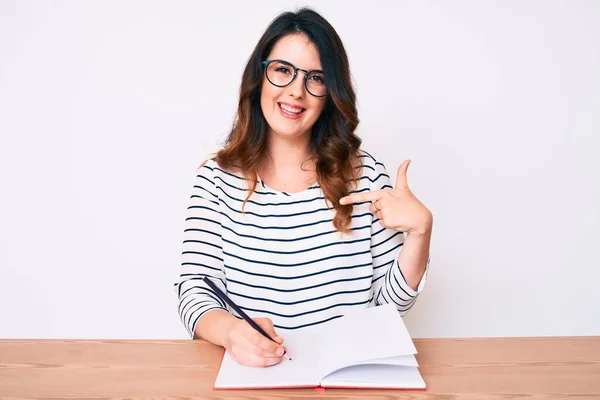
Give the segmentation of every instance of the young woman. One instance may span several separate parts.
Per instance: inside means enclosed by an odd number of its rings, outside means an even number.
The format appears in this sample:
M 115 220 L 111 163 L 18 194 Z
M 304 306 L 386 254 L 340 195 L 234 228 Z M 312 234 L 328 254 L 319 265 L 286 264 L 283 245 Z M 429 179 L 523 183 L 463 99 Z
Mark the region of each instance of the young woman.
M 319 14 L 309 9 L 281 14 L 267 28 L 250 57 L 243 74 L 236 121 L 223 148 L 199 168 L 187 215 L 180 281 L 178 287 L 180 316 L 190 335 L 225 347 L 239 363 L 252 366 L 268 366 L 280 362 L 285 349 L 283 338 L 286 331 L 324 323 L 341 316 L 350 309 L 393 303 L 402 315 L 410 309 L 424 284 L 432 229 L 432 214 L 410 191 L 406 181 L 407 160 L 400 165 L 396 184 L 392 186 L 384 164 L 360 148 L 361 140 L 353 133 L 359 121 L 345 48 L 333 27 Z M 276 342 L 268 340 L 226 306 L 201 279 L 208 275 L 230 298 L 256 321 Z

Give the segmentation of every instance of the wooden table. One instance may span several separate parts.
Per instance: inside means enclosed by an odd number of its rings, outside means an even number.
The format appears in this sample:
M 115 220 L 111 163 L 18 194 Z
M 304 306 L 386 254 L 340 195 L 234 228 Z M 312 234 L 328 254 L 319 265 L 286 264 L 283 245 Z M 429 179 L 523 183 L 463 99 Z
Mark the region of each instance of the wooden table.
M 213 391 L 212 386 L 214 382 L 223 350 L 204 341 L 66 340 L 0 340 L 0 398 L 52 399 L 179 398 L 293 399 L 312 398 L 358 399 L 371 398 L 390 399 L 394 398 L 415 399 L 513 399 L 521 396 L 527 399 L 600 399 L 600 337 L 556 337 L 550 338 L 424 339 L 415 339 L 421 372 L 428 386 L 427 391 L 363 390 L 333 389 L 318 391 L 311 389 Z

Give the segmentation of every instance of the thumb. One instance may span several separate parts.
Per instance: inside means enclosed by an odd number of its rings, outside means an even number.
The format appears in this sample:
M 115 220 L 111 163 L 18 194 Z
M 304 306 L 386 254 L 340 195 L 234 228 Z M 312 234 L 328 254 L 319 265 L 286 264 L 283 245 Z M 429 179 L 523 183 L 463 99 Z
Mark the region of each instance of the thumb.
M 407 174 L 407 169 L 411 162 L 411 160 L 404 160 L 399 167 L 397 172 L 396 183 L 395 189 L 408 189 Z

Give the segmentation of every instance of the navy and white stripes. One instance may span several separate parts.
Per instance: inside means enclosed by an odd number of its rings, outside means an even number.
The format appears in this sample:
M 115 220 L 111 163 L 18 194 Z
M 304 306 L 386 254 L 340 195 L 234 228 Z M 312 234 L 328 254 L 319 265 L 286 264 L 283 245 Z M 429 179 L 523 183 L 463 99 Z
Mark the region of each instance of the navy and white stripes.
M 350 309 L 392 302 L 402 315 L 410 309 L 424 284 L 425 276 L 416 292 L 407 284 L 397 263 L 405 235 L 383 228 L 369 210 L 370 201 L 354 205 L 350 235 L 340 235 L 331 224 L 334 214 L 325 201 L 318 183 L 299 193 L 285 193 L 270 188 L 261 181 L 242 212 L 242 205 L 247 193 L 247 185 L 243 178 L 222 169 L 211 159 L 198 170 L 186 218 L 180 279 L 176 286 L 179 299 L 179 312 L 183 323 L 192 337 L 197 322 L 208 310 L 228 308 L 200 279 L 207 275 L 252 317 L 262 316 L 271 318 L 278 330 L 295 329 L 325 322 L 340 316 Z M 355 193 L 392 187 L 384 165 L 363 151 L 363 169 Z

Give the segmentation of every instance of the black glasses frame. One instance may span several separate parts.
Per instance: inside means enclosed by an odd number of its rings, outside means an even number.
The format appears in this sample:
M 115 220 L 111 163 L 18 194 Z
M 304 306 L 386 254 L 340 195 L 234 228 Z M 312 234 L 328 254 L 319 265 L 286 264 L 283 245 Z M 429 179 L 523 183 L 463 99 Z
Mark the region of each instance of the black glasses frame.
M 328 91 L 323 95 L 316 95 L 311 92 L 308 88 L 307 81 L 308 76 L 312 73 L 323 73 L 323 70 L 307 70 L 295 67 L 293 64 L 287 61 L 279 59 L 275 59 L 271 60 L 266 60 L 261 62 L 264 67 L 265 76 L 269 82 L 273 85 L 277 87 L 284 87 L 288 86 L 293 83 L 297 76 L 299 70 L 305 73 L 303 81 L 305 88 L 312 96 L 317 97 L 324 97 L 328 95 Z M 285 85 L 280 85 L 276 84 L 270 80 L 267 73 L 268 67 L 272 62 L 279 62 L 286 65 L 291 67 L 294 71 L 293 77 L 289 83 Z

